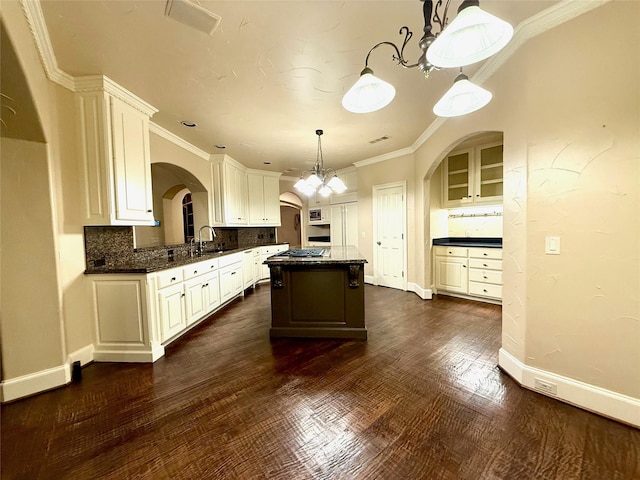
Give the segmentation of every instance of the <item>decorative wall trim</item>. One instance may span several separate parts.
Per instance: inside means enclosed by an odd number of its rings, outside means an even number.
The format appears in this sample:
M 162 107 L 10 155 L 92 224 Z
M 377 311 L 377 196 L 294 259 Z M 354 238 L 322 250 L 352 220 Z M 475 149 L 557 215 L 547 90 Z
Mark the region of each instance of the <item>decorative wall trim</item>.
M 93 344 L 90 344 L 69 354 L 67 358 L 67 364 L 72 365 L 76 361 L 80 361 L 83 366 L 94 361 L 94 353 L 95 349 Z
M 97 362 L 114 362 L 137 363 L 153 363 L 164 355 L 164 347 L 158 344 L 153 344 L 150 351 L 134 351 L 114 350 L 102 349 L 94 351 L 94 360 Z
M 407 286 L 408 291 L 413 292 L 419 296 L 423 300 L 431 300 L 433 295 L 432 289 L 425 289 L 413 282 L 409 282 Z
M 150 132 L 159 136 L 192 153 L 205 160 L 210 161 L 210 154 L 186 141 L 180 137 L 172 133 L 160 126 L 153 122 L 149 123 L 150 128 Z
M 550 372 L 525 365 L 502 348 L 499 351 L 499 366 L 510 376 L 522 386 L 537 392 L 609 418 L 640 428 L 640 399 L 630 397 Z M 536 379 L 555 384 L 557 388 L 557 395 L 552 395 L 535 388 Z
M 68 364 L 64 364 L 59 366 L 18 377 L 13 379 L 5 380 L 0 383 L 0 402 L 7 402 L 32 395 L 63 386 L 71 382 L 71 377 L 70 369 Z
M 397 158 L 403 156 L 412 154 L 416 151 L 412 147 L 408 147 L 399 150 L 378 156 L 363 160 L 352 163 L 358 168 L 378 163 Z
M 108 77 L 103 75 L 92 75 L 86 76 L 75 77 L 75 86 L 74 91 L 77 93 L 106 92 L 110 95 L 117 98 L 137 110 L 150 117 L 159 110 L 157 109 L 128 90 L 115 82 Z
M 74 78 L 59 68 L 57 62 L 51 43 L 41 7 L 40 2 L 31 0 L 21 0 L 21 5 L 31 30 L 47 78 L 67 89 L 73 91 L 75 87 Z

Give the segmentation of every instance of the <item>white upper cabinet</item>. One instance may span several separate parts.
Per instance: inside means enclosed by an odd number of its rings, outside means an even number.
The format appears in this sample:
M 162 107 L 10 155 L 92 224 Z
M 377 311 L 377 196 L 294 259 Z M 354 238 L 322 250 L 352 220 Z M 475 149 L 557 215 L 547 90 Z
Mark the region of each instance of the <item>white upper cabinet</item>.
M 275 173 L 253 170 L 249 170 L 247 174 L 248 186 L 249 222 L 252 225 L 259 225 L 280 226 L 281 222 L 280 217 L 280 202 L 279 173 Z
M 76 96 L 79 121 L 79 135 L 81 143 L 82 179 L 84 202 L 84 224 L 89 225 L 153 225 L 152 189 L 149 142 L 149 119 L 157 110 L 104 76 L 93 76 L 81 78 Z
M 248 169 L 227 155 L 212 155 L 212 179 L 213 191 L 211 197 L 211 225 L 232 226 L 280 226 L 279 185 L 279 173 Z
M 212 207 L 211 225 L 233 226 L 248 225 L 248 218 L 247 173 L 245 167 L 227 155 L 212 155 L 212 184 L 214 190 L 211 195 Z
M 466 205 L 500 203 L 503 197 L 503 146 L 501 142 L 482 145 L 468 150 L 454 151 L 445 159 L 443 181 L 443 202 L 445 207 L 452 207 Z

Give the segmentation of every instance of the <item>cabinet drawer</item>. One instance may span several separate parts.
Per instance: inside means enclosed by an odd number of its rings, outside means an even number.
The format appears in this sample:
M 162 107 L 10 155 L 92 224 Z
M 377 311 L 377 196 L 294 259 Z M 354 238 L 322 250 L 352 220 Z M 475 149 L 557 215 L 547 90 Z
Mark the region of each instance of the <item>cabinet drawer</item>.
M 212 259 L 201 262 L 194 263 L 182 268 L 184 280 L 188 280 L 198 276 L 218 269 L 219 264 L 219 260 L 217 259 Z
M 176 269 L 166 270 L 158 273 L 156 279 L 157 277 L 157 288 L 161 289 L 168 286 L 178 284 L 183 281 L 183 273 L 181 269 L 177 268 Z
M 502 248 L 469 248 L 469 258 L 491 259 L 495 259 L 502 260 Z
M 220 257 L 219 262 L 219 267 L 222 268 L 235 263 L 242 262 L 243 260 L 244 253 L 240 252 L 242 253 L 236 253 L 227 255 Z
M 502 285 L 497 285 L 487 284 L 469 281 L 469 294 L 479 296 L 500 299 L 502 298 Z
M 435 246 L 435 254 L 441 256 L 462 257 L 467 258 L 467 247 L 445 246 Z
M 502 271 L 492 270 L 470 269 L 469 272 L 469 280 L 475 282 L 502 285 Z
M 487 259 L 483 259 L 471 258 L 469 261 L 470 268 L 481 269 L 498 270 L 502 271 L 502 260 Z

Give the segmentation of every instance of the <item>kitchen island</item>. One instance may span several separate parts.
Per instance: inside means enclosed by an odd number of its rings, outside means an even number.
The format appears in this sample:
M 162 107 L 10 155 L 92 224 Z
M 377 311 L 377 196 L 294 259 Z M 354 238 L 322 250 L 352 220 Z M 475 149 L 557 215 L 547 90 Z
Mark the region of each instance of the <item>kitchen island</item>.
M 270 268 L 272 321 L 270 331 L 270 337 L 345 338 L 366 339 L 364 300 L 364 264 L 367 263 L 355 246 L 302 250 L 292 250 L 270 257 L 264 262 Z

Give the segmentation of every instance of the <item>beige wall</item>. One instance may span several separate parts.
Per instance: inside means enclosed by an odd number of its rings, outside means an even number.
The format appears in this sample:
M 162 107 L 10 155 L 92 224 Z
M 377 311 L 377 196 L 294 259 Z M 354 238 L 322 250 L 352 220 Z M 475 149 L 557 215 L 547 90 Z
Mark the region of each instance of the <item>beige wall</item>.
M 463 118 L 447 121 L 416 153 L 417 178 L 428 177 L 442 157 L 461 138 L 480 131 L 503 131 L 505 150 L 503 348 L 525 364 L 640 399 L 640 274 L 639 261 L 640 231 L 638 154 L 640 150 L 639 47 L 639 2 L 613 2 L 549 31 L 525 45 L 484 86 L 495 93 L 493 102 L 485 109 Z M 544 236 L 561 236 L 561 256 L 544 255 Z M 590 35 L 605 25 L 617 25 L 602 36 Z M 420 185 L 417 195 L 427 199 L 428 192 Z M 416 239 L 416 246 L 427 242 L 428 236 Z M 425 222 L 418 213 L 415 223 Z M 417 224 L 417 232 L 426 230 Z
M 373 260 L 374 256 L 373 246 L 375 241 L 373 229 L 373 212 L 372 195 L 374 186 L 402 181 L 406 181 L 407 195 L 406 199 L 407 211 L 407 239 L 415 238 L 415 225 L 413 221 L 415 214 L 415 208 L 414 195 L 415 187 L 414 160 L 412 155 L 407 155 L 383 162 L 357 168 L 358 188 L 358 214 L 359 250 L 368 261 L 365 265 L 365 275 L 373 276 L 374 272 Z M 411 262 L 415 255 L 415 244 L 409 241 L 407 250 L 408 266 L 407 278 L 409 282 L 415 282 L 417 266 Z

